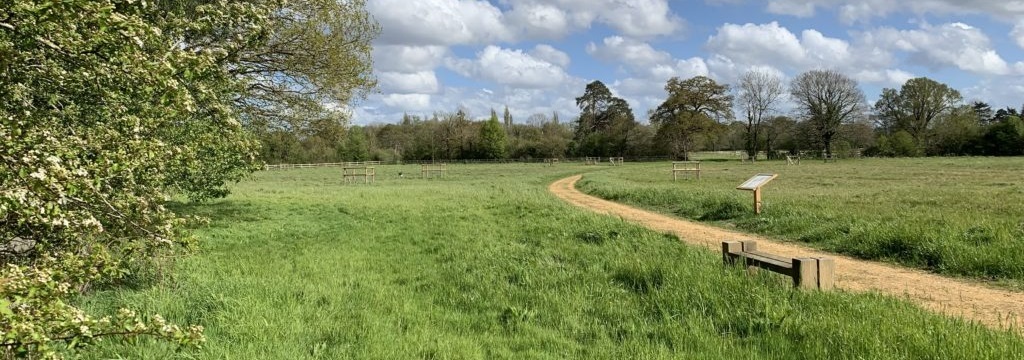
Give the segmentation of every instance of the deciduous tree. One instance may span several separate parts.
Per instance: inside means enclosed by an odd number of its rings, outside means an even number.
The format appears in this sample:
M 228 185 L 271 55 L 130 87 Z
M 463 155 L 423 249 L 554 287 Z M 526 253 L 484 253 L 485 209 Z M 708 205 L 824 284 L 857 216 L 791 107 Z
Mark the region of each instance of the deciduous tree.
M 825 153 L 831 156 L 833 142 L 837 136 L 841 124 L 863 117 L 866 106 L 866 100 L 856 81 L 834 70 L 813 70 L 801 74 L 794 79 L 790 87 L 790 92 L 792 97 L 803 117 L 809 123 L 824 146 Z
M 963 100 L 960 93 L 946 85 L 927 78 L 922 77 L 908 80 L 898 91 L 884 88 L 880 100 L 876 103 L 875 108 L 878 117 L 895 130 L 905 130 L 914 138 L 922 149 L 927 145 L 927 133 L 930 127 L 937 118 L 947 114 Z
M 746 117 L 746 136 L 747 140 L 746 149 L 751 160 L 755 159 L 758 149 L 762 122 L 774 111 L 777 104 L 785 93 L 781 78 L 773 73 L 761 70 L 751 70 L 742 75 L 739 81 L 740 94 L 737 101 Z
M 700 76 L 684 80 L 674 77 L 669 80 L 664 88 L 668 94 L 667 99 L 657 108 L 650 113 L 650 123 L 657 128 L 657 141 L 663 144 L 673 156 L 687 159 L 690 152 L 694 151 L 700 143 L 702 133 L 711 129 L 716 125 L 715 119 L 730 118 L 733 98 L 729 93 L 729 85 L 722 85 L 707 77 Z

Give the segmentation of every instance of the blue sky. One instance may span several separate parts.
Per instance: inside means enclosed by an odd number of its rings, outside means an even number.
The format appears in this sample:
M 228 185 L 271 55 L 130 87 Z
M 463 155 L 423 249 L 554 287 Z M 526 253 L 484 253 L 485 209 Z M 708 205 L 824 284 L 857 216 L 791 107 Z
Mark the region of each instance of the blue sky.
M 565 120 L 577 114 L 573 98 L 581 95 L 586 83 L 599 79 L 631 104 L 639 120 L 646 123 L 646 112 L 664 99 L 663 85 L 670 78 L 702 75 L 730 84 L 746 71 L 758 70 L 774 72 L 787 81 L 805 70 L 836 69 L 857 80 L 871 103 L 883 87 L 897 88 L 909 78 L 925 76 L 960 89 L 965 101 L 982 100 L 999 107 L 1024 105 L 1024 0 L 922 0 L 910 1 L 876 0 L 849 1 L 833 0 L 701 0 L 695 1 L 635 0 L 368 0 L 368 9 L 382 26 L 382 35 L 375 41 L 374 68 L 380 83 L 379 92 L 353 105 L 354 124 L 397 123 L 403 113 L 422 115 L 463 109 L 476 118 L 489 115 L 489 110 L 509 107 L 517 122 L 525 122 L 531 115 L 557 112 Z

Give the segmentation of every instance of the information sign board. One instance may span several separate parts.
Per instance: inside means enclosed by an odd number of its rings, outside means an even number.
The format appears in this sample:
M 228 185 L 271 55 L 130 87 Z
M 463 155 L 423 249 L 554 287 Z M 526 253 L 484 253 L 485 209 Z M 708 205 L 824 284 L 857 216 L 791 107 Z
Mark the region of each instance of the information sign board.
M 737 189 L 744 190 L 749 190 L 751 191 L 756 190 L 775 178 L 777 177 L 777 174 L 770 174 L 762 173 L 754 176 L 743 183 L 737 187 Z

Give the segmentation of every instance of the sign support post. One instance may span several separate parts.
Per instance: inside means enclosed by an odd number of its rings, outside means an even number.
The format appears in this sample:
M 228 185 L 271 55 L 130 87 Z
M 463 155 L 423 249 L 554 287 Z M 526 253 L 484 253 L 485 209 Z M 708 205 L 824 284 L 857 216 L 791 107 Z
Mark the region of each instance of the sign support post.
M 761 188 L 779 175 L 775 174 L 761 173 L 754 176 L 743 183 L 736 189 L 752 191 L 754 198 L 754 208 L 755 214 L 761 214 L 762 205 Z
M 754 204 L 755 214 L 760 214 L 761 212 L 762 201 L 761 200 L 761 191 L 760 187 L 753 191 L 754 195 Z

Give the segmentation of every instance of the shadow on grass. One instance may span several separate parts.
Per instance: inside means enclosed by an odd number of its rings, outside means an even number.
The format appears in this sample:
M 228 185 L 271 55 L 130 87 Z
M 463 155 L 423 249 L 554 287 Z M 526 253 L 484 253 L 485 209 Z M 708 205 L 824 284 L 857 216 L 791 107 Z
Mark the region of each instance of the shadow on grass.
M 165 206 L 170 210 L 181 216 L 186 216 L 197 217 L 210 220 L 211 222 L 225 224 L 261 221 L 269 218 L 263 208 L 249 201 L 227 200 L 220 200 L 212 202 L 204 202 L 200 203 L 190 202 L 171 201 Z M 194 229 L 203 225 L 202 223 L 190 222 L 189 227 Z

